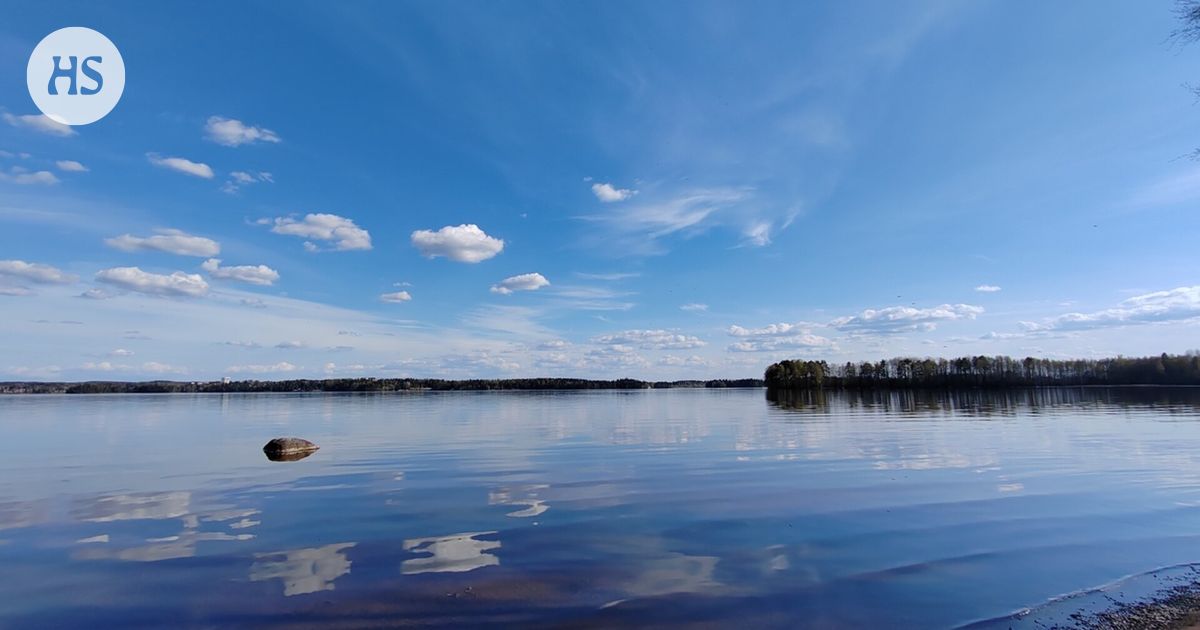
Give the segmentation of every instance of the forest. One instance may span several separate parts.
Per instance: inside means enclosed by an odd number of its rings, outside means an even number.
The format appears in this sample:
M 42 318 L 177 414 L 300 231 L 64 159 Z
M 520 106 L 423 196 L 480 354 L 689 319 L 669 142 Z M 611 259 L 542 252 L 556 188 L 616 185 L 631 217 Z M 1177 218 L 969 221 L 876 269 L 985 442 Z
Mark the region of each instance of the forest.
M 924 387 L 945 388 L 988 388 L 1049 386 L 1150 385 L 1200 385 L 1200 351 L 1181 355 L 1163 355 L 1135 358 L 1127 357 L 1061 360 L 1028 357 L 1021 359 L 1005 356 L 980 356 L 945 359 L 902 357 L 870 362 L 835 364 L 811 360 L 783 360 L 766 368 L 764 379 L 767 387 L 774 389 L 862 389 Z

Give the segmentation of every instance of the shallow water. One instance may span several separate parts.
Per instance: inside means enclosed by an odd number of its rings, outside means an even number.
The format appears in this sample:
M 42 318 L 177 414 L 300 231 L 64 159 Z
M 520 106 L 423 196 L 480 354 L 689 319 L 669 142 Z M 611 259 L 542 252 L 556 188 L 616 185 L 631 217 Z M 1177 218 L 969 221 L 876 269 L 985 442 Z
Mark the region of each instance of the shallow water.
M 1200 560 L 1200 389 L 1095 389 L 1034 391 L 801 396 L 769 402 L 762 390 L 696 390 L 288 395 L 0 396 L 0 627 L 363 627 L 407 623 L 456 626 L 489 622 L 523 626 L 736 623 L 754 627 L 954 627 L 1001 616 L 1128 576 Z M 322 447 L 299 462 L 268 462 L 260 446 L 280 435 L 304 436 Z

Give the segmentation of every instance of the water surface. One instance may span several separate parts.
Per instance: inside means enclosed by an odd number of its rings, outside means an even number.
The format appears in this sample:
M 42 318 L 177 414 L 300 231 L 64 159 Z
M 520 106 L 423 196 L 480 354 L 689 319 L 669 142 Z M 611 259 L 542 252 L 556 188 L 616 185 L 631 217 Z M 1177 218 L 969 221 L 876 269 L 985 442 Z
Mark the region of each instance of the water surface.
M 761 390 L 344 394 L 9 396 L 0 402 L 0 627 L 352 627 L 415 624 L 454 626 L 489 623 L 531 626 L 747 624 L 754 626 L 948 628 L 987 620 L 1136 574 L 1200 560 L 1200 391 L 1185 389 L 1090 389 L 980 393 L 807 394 L 770 402 Z M 270 437 L 301 436 L 322 445 L 314 455 L 294 462 L 269 462 L 259 449 Z

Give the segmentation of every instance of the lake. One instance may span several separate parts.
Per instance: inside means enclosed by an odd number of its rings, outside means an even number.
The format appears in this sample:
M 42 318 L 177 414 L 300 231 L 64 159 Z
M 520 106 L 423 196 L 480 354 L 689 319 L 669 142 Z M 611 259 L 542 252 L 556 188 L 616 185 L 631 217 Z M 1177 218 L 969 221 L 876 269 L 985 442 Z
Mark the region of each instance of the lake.
M 952 628 L 982 622 L 1158 569 L 1200 562 L 1200 389 L 1132 388 L 976 392 L 804 393 L 769 401 L 763 390 L 665 390 L 584 392 L 43 396 L 0 396 L 0 627 L 375 627 L 399 624 L 561 626 L 743 624 L 747 627 Z M 299 461 L 269 462 L 260 449 L 270 437 L 307 437 L 322 448 Z

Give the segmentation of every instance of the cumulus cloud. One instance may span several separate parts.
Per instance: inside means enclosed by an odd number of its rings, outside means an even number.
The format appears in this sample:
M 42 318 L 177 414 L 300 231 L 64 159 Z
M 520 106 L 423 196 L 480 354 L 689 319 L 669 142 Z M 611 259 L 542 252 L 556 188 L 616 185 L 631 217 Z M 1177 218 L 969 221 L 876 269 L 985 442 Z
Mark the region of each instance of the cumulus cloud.
M 78 134 L 71 126 L 60 123 L 40 114 L 24 115 L 14 115 L 7 112 L 0 115 L 11 126 L 33 130 L 38 132 L 61 137 L 68 137 Z
M 213 278 L 238 281 L 263 286 L 269 286 L 279 279 L 279 273 L 273 269 L 265 265 L 220 266 L 221 259 L 211 258 L 202 263 L 201 268 Z
M 148 153 L 147 158 L 151 164 L 189 175 L 206 179 L 213 179 L 214 173 L 211 167 L 204 163 L 195 162 L 181 157 L 163 157 L 155 153 Z
M 299 220 L 292 217 L 277 217 L 271 231 L 277 234 L 297 236 L 303 238 L 333 243 L 333 248 L 340 251 L 372 249 L 371 237 L 368 231 L 356 225 L 353 220 L 333 214 L 319 213 L 309 213 Z M 311 240 L 306 244 L 306 248 L 314 252 L 317 248 L 314 244 L 310 249 Z
M 1200 318 L 1200 285 L 1177 288 L 1140 295 L 1124 300 L 1116 307 L 1088 313 L 1073 312 L 1057 316 L 1042 323 L 1025 323 L 1025 327 L 1031 332 L 1046 331 L 1068 331 L 1115 327 L 1131 325 L 1183 321 Z
M 20 260 L 0 260 L 0 276 L 9 278 L 41 284 L 70 284 L 76 281 L 78 277 L 66 273 L 52 266 L 38 263 L 31 263 Z
M 545 286 L 549 286 L 550 282 L 543 276 L 539 273 L 527 273 L 510 277 L 505 279 L 491 287 L 490 291 L 494 293 L 506 295 L 518 291 L 533 291 Z
M 118 267 L 98 271 L 95 276 L 96 281 L 108 284 L 121 289 L 152 295 L 183 297 L 200 297 L 208 292 L 208 283 L 198 274 L 188 274 L 178 271 L 168 275 L 146 272 L 137 267 Z
M 919 308 L 904 306 L 896 306 L 879 309 L 867 309 L 856 315 L 841 317 L 832 321 L 830 325 L 841 331 L 873 334 L 886 334 L 919 331 L 935 331 L 938 322 L 973 319 L 984 312 L 983 307 L 964 304 L 943 304 L 929 308 Z
M 630 189 L 619 189 L 608 183 L 594 183 L 591 187 L 593 194 L 602 202 L 609 203 L 627 200 L 638 192 Z
M 1002 290 L 999 286 L 983 284 L 978 286 L 973 289 L 977 292 L 990 293 L 998 292 Z
M 44 170 L 38 171 L 33 171 L 20 167 L 14 167 L 7 172 L 0 171 L 0 181 L 8 182 L 23 185 L 52 185 L 57 184 L 61 181 L 52 173 Z
M 87 172 L 91 169 L 89 169 L 78 161 L 70 160 L 58 160 L 55 164 L 59 170 L 66 172 Z
M 400 303 L 410 301 L 412 298 L 408 291 L 399 291 L 397 292 L 385 293 L 380 295 L 379 299 L 384 302 L 391 303 Z
M 275 143 L 281 142 L 281 138 L 273 131 L 265 128 L 248 125 L 239 120 L 215 116 L 211 116 L 207 121 L 205 127 L 205 135 L 208 140 L 226 146 L 233 147 L 260 142 Z
M 727 349 L 732 352 L 765 352 L 789 349 L 814 349 L 831 348 L 836 345 L 831 339 L 813 334 L 810 330 L 817 325 L 806 322 L 779 323 L 757 328 L 748 328 L 737 325 L 731 325 L 728 330 L 728 334 L 741 340 L 730 345 Z
M 631 346 L 647 349 L 688 349 L 702 347 L 708 344 L 697 337 L 661 329 L 659 330 L 629 330 L 600 336 L 593 338 L 594 342 L 602 345 L 626 347 Z
M 688 303 L 680 306 L 680 310 L 687 312 L 706 312 L 709 308 L 707 304 L 699 303 Z
M 476 263 L 492 258 L 504 249 L 504 241 L 488 235 L 475 224 L 463 224 L 456 226 L 446 226 L 436 231 L 426 230 L 416 230 L 411 235 L 411 243 L 424 256 L 428 258 L 444 257 L 457 262 Z
M 146 251 L 157 251 L 185 256 L 208 257 L 214 256 L 220 252 L 220 245 L 215 241 L 208 238 L 191 235 L 176 229 L 156 229 L 156 235 L 147 237 L 139 237 L 127 234 L 104 240 L 107 245 L 125 252 Z
M 257 374 L 280 373 L 292 372 L 298 369 L 296 366 L 288 362 L 281 362 L 267 365 L 263 364 L 239 365 L 230 366 L 225 370 L 230 373 L 237 374 L 247 373 L 248 374 Z

